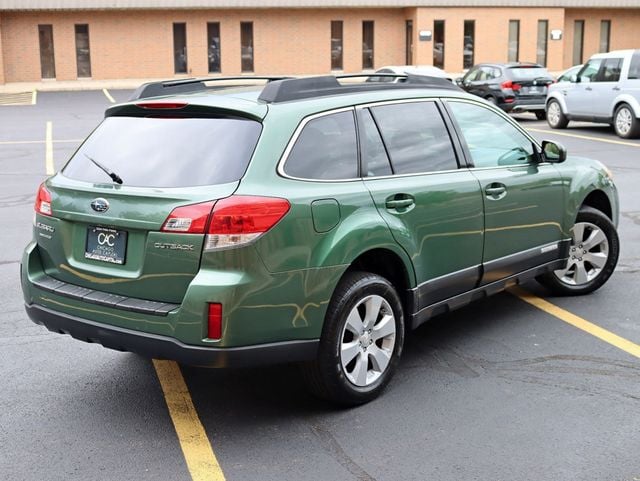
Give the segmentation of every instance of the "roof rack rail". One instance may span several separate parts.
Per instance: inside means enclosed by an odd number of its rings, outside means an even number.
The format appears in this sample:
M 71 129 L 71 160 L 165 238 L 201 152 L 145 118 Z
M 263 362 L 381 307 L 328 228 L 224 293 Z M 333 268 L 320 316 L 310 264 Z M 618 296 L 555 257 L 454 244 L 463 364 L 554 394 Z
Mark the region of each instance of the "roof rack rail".
M 268 83 L 263 89 L 258 99 L 267 103 L 275 103 L 341 94 L 382 90 L 417 88 L 431 88 L 453 90 L 460 91 L 459 87 L 446 79 L 412 74 L 396 74 L 370 73 L 365 74 L 352 74 L 333 76 L 333 75 L 275 80 Z M 346 83 L 342 84 L 337 80 L 355 78 L 368 78 L 388 77 L 393 78 L 402 78 L 406 81 L 395 83 L 390 82 L 370 81 L 359 83 Z
M 293 77 L 279 76 L 233 76 L 229 77 L 210 77 L 194 78 L 176 79 L 152 82 L 145 83 L 139 86 L 133 93 L 129 99 L 131 101 L 153 97 L 183 93 L 191 93 L 205 90 L 209 88 L 216 88 L 214 87 L 206 87 L 205 82 L 215 82 L 230 81 L 247 80 L 251 81 L 256 80 L 264 80 L 268 82 L 290 79 Z

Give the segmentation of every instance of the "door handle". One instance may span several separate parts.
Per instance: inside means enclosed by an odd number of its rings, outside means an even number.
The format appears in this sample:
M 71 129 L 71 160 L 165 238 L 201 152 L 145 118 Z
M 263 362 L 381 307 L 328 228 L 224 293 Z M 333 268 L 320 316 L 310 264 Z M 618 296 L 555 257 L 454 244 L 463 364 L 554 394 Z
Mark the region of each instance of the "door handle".
M 611 89 L 615 91 L 620 91 L 621 89 L 620 87 L 616 86 Z
M 586 87 L 585 90 L 587 91 L 591 91 L 594 90 L 590 87 Z
M 406 197 L 396 198 L 399 196 L 394 196 L 394 197 L 387 199 L 385 203 L 386 208 L 391 210 L 404 209 L 411 207 L 415 204 L 415 200 L 411 197 Z
M 497 183 L 493 183 L 485 188 L 485 194 L 490 197 L 496 199 L 494 198 L 499 198 L 503 197 L 506 193 L 506 187 L 502 184 Z

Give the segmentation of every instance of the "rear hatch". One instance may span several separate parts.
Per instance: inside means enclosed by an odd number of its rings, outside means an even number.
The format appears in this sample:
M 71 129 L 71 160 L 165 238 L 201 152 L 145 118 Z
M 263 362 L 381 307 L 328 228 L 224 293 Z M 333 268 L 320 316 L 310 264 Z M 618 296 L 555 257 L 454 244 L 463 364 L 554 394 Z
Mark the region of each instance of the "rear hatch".
M 143 108 L 131 106 L 112 112 L 87 139 L 60 173 L 46 182 L 38 198 L 50 197 L 51 215 L 45 209 L 36 216 L 36 237 L 43 266 L 47 274 L 62 281 L 91 289 L 132 297 L 180 304 L 189 284 L 199 269 L 204 239 L 204 226 L 215 200 L 230 196 L 235 191 L 251 157 L 261 132 L 261 123 L 255 118 L 244 118 L 224 112 L 193 110 L 180 103 L 164 103 L 158 108 Z
M 508 68 L 508 77 L 511 78 L 511 88 L 515 97 L 524 99 L 531 98 L 546 98 L 548 86 L 553 83 L 553 78 L 545 68 L 538 66 L 521 65 Z

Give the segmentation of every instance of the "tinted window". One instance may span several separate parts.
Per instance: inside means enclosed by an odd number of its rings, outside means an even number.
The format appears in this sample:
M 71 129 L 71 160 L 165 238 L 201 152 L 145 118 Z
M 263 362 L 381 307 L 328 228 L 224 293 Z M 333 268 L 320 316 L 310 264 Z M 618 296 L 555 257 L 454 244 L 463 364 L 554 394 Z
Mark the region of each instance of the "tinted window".
M 449 104 L 465 140 L 471 155 L 475 167 L 490 167 L 526 164 L 535 161 L 535 156 L 531 141 L 523 134 L 501 116 L 486 108 L 473 104 L 457 102 L 450 102 Z
M 359 120 L 362 167 L 363 177 L 391 175 L 392 171 L 386 151 L 378 130 L 372 116 L 368 109 L 365 109 L 360 112 Z
M 515 80 L 531 80 L 539 78 L 546 78 L 550 79 L 551 77 L 549 73 L 545 68 L 537 67 L 523 67 L 519 68 L 511 68 L 507 70 L 511 73 L 511 77 Z
M 605 82 L 617 82 L 620 78 L 621 69 L 622 65 L 622 58 L 610 58 L 605 60 L 602 67 L 601 72 L 596 81 Z
M 640 79 L 640 50 L 636 50 L 632 56 L 628 75 L 628 79 Z
M 261 124 L 256 121 L 224 118 L 163 118 L 107 117 L 88 138 L 64 168 L 63 174 L 69 178 L 96 183 L 111 183 L 109 176 L 89 160 L 88 156 L 122 177 L 124 185 L 147 187 L 177 187 L 220 184 L 237 180 L 244 174 L 261 131 Z
M 589 60 L 578 75 L 580 82 L 589 82 L 594 81 L 597 75 L 600 68 L 601 62 L 602 64 L 602 59 L 593 59 Z
M 394 173 L 402 174 L 449 170 L 457 168 L 457 162 L 450 138 L 438 109 L 434 102 L 417 102 L 379 106 L 371 109 L 390 157 Z
M 353 113 L 349 111 L 323 116 L 308 122 L 303 129 L 289 155 L 285 165 L 285 173 L 291 176 L 300 178 L 330 180 L 358 178 L 356 133 Z

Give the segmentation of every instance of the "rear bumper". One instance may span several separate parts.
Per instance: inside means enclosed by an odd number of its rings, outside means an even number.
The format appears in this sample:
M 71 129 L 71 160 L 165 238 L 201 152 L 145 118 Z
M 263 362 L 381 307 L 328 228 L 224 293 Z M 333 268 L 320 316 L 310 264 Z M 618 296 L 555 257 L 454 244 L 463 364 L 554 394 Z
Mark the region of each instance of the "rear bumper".
M 57 312 L 36 304 L 25 304 L 26 312 L 33 322 L 44 326 L 51 331 L 69 335 L 76 339 L 91 343 L 98 343 L 107 348 L 116 350 L 133 352 L 149 358 L 174 360 L 183 364 L 207 367 L 238 367 L 315 360 L 319 340 L 299 340 L 230 348 L 219 348 L 188 345 L 169 337 L 137 331 L 96 322 Z
M 517 98 L 512 102 L 507 103 L 501 101 L 500 106 L 504 111 L 509 112 L 526 112 L 545 111 L 545 100 L 544 96 L 539 98 Z

